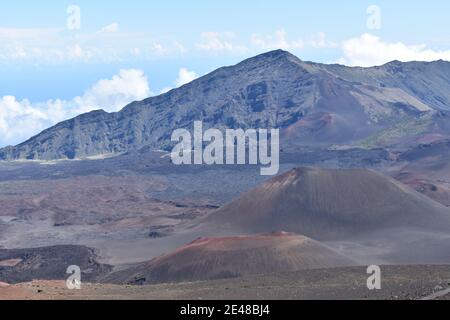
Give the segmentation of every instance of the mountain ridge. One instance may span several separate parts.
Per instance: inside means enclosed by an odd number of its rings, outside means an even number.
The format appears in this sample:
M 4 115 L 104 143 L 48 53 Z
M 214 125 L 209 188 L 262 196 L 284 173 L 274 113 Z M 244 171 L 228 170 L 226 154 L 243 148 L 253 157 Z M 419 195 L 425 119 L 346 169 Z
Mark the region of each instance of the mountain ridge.
M 126 152 L 144 147 L 170 150 L 170 137 L 173 130 L 180 128 L 190 129 L 194 121 L 203 120 L 205 127 L 226 128 L 282 128 L 282 147 L 294 147 L 298 144 L 329 146 L 335 144 L 349 144 L 361 141 L 390 128 L 397 123 L 407 123 L 424 114 L 431 114 L 425 130 L 450 136 L 446 110 L 450 112 L 450 96 L 445 87 L 450 87 L 450 62 L 413 63 L 392 62 L 379 67 L 362 68 L 304 62 L 287 51 L 275 50 L 245 60 L 233 66 L 222 67 L 190 83 L 161 95 L 130 103 L 119 112 L 111 113 L 98 110 L 61 122 L 18 145 L 0 149 L 0 160 L 46 160 L 82 158 L 101 154 Z M 437 114 L 444 112 L 445 124 L 433 127 Z M 412 132 L 407 134 L 414 137 L 423 133 Z

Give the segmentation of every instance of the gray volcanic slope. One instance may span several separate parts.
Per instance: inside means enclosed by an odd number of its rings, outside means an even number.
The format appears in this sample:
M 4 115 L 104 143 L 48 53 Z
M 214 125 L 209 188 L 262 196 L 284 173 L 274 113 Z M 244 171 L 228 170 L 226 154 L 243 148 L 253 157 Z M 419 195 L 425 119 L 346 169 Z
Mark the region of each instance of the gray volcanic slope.
M 390 143 L 392 139 L 404 139 L 403 135 L 415 137 L 424 133 L 435 133 L 448 136 L 450 129 L 447 112 L 450 108 L 450 63 L 440 61 L 432 63 L 403 63 L 395 62 L 377 68 L 353 68 L 304 62 L 287 52 L 278 49 L 249 59 L 234 66 L 221 68 L 184 86 L 159 96 L 132 103 L 117 113 L 95 111 L 58 124 L 17 146 L 0 149 L 0 159 L 8 160 L 17 159 L 71 159 L 108 153 L 121 153 L 146 146 L 158 149 L 169 149 L 171 133 L 174 129 L 185 128 L 191 129 L 194 121 L 203 120 L 205 128 L 282 128 L 282 148 L 302 145 L 325 145 L 356 142 L 386 131 L 390 134 L 369 141 L 379 145 Z
M 450 212 L 447 208 L 392 179 L 375 172 L 361 169 L 351 170 L 330 170 L 307 168 L 295 169 L 275 178 L 255 189 L 244 194 L 236 200 L 212 213 L 207 219 L 207 223 L 225 229 L 229 229 L 236 233 L 256 233 L 280 230 L 302 234 L 318 240 L 340 240 L 370 232 L 392 228 L 423 228 L 448 232 L 450 228 Z
M 67 268 L 71 265 L 76 265 L 81 268 L 82 278 L 88 281 L 95 281 L 96 278 L 105 274 L 111 271 L 112 267 L 101 263 L 97 262 L 97 252 L 93 249 L 83 246 L 75 246 L 57 246 L 27 249 L 18 249 L 14 250 L 0 249 L 0 281 L 10 283 L 18 283 L 32 281 L 37 279 L 42 280 L 66 280 L 68 276 L 66 272 Z
M 283 233 L 276 233 L 267 235 L 247 236 L 220 238 L 206 238 L 197 240 L 171 253 L 141 264 L 129 269 L 111 274 L 104 281 L 123 284 L 139 284 L 185 282 L 231 278 L 259 274 L 267 274 L 302 270 L 356 265 L 355 263 L 318 242 L 299 235 Z

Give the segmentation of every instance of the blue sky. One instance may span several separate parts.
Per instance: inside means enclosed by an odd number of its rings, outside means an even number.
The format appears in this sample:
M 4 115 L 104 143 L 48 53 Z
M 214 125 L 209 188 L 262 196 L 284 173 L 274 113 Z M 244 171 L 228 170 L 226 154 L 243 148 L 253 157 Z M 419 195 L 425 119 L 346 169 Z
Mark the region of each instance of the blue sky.
M 450 11 L 450 2 L 439 0 L 415 2 L 400 0 L 373 1 L 355 0 L 340 1 L 260 0 L 195 1 L 167 0 L 163 2 L 130 0 L 126 1 L 32 1 L 16 0 L 1 3 L 0 15 L 0 145 L 13 144 L 57 121 L 91 109 L 102 108 L 108 111 L 115 111 L 121 108 L 121 104 L 150 95 L 155 95 L 182 84 L 224 65 L 229 65 L 256 54 L 278 48 L 287 49 L 302 59 L 328 63 L 335 62 L 351 65 L 372 66 L 396 59 L 404 61 L 450 59 L 450 20 L 447 16 Z M 71 4 L 80 9 L 80 29 L 69 23 L 75 15 L 66 11 Z M 24 124 L 31 129 L 17 134 L 13 128 Z

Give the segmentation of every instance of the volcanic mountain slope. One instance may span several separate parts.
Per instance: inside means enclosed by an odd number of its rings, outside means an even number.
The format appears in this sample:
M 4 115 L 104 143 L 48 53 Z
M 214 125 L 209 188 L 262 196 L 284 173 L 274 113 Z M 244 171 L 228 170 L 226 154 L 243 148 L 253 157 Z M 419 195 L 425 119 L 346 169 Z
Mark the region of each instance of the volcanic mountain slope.
M 437 201 L 449 207 L 450 205 L 450 140 L 438 141 L 425 143 L 400 154 L 398 158 L 398 164 L 388 170 L 391 176 L 407 185 Z
M 194 120 L 202 120 L 205 128 L 266 128 L 275 127 L 283 129 L 282 146 L 313 145 L 350 144 L 366 139 L 365 145 L 384 145 L 429 133 L 449 136 L 450 129 L 447 112 L 450 107 L 450 63 L 440 61 L 435 63 L 394 63 L 374 68 L 353 68 L 304 62 L 288 52 L 277 50 L 248 59 L 234 66 L 219 69 L 184 86 L 159 96 L 132 103 L 117 113 L 95 111 L 58 124 L 17 146 L 0 149 L 0 159 L 8 160 L 17 159 L 72 159 L 111 153 L 119 153 L 141 148 L 145 146 L 157 149 L 170 149 L 170 138 L 173 130 L 181 128 L 192 129 Z
M 328 71 L 337 76 L 356 83 L 363 83 L 382 88 L 397 88 L 417 98 L 425 104 L 437 110 L 449 111 L 450 101 L 449 81 L 450 73 L 450 63 L 442 60 L 431 62 L 422 62 L 416 61 L 403 63 L 399 61 L 393 61 L 384 65 L 370 68 L 362 68 L 358 67 L 350 68 L 340 65 L 331 65 L 325 66 Z
M 236 200 L 212 213 L 206 220 L 208 224 L 241 233 L 252 233 L 269 232 L 273 230 L 284 230 L 301 234 L 319 240 L 338 240 L 347 239 L 353 236 L 390 228 L 426 228 L 448 232 L 450 228 L 450 213 L 447 208 L 396 181 L 381 174 L 364 169 L 346 170 L 331 170 L 308 168 L 298 168 L 290 171 L 273 179 L 259 187 L 246 193 Z
M 299 235 L 283 233 L 275 233 L 267 235 L 215 238 L 202 238 L 173 252 L 123 271 L 116 272 L 106 278 L 105 282 L 124 284 L 139 284 L 187 282 L 231 278 L 249 275 L 266 274 L 312 269 L 356 265 L 353 261 L 333 251 L 321 243 Z

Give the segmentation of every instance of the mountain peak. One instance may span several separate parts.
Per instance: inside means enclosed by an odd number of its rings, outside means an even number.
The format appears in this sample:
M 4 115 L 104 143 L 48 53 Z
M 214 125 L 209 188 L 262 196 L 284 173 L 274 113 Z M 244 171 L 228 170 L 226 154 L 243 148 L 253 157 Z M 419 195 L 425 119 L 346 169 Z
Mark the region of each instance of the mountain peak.
M 298 57 L 287 51 L 280 49 L 276 49 L 278 50 L 275 50 L 263 53 L 245 60 L 240 63 L 244 64 L 249 62 L 260 61 L 270 62 L 282 59 L 294 61 L 298 62 L 302 62 L 301 61 Z
M 274 50 L 267 52 L 263 53 L 258 56 L 263 57 L 268 57 L 266 58 L 273 57 L 293 57 L 297 58 L 296 56 L 289 52 L 281 49 L 276 49 L 278 50 Z
M 428 226 L 434 228 L 450 225 L 447 209 L 422 195 L 379 173 L 365 169 L 335 170 L 303 167 L 289 171 L 270 180 L 216 211 L 207 218 L 211 224 L 219 224 L 228 228 L 238 228 L 250 233 L 262 233 L 279 230 L 301 234 L 320 240 L 335 240 L 343 236 L 352 235 L 376 228 L 382 229 L 397 226 Z M 245 215 L 237 214 L 245 211 Z

